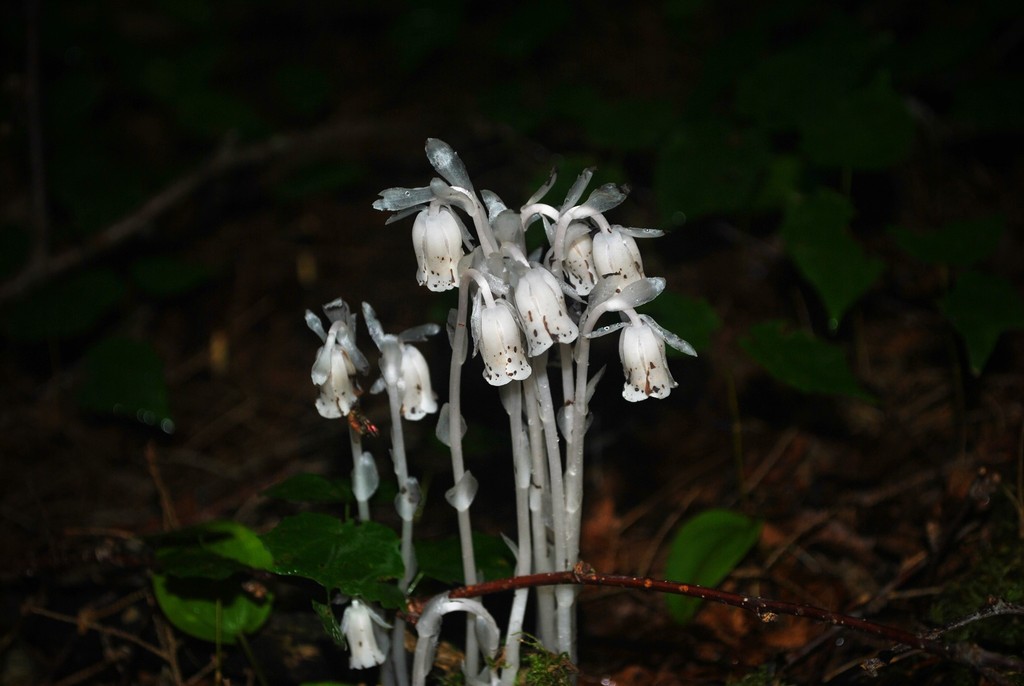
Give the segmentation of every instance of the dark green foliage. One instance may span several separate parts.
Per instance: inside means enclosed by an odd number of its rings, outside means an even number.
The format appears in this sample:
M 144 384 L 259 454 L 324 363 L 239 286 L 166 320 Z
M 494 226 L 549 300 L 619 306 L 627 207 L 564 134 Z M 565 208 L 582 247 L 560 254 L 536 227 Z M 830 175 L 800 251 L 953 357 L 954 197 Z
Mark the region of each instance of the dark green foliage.
M 720 584 L 758 541 L 762 523 L 736 512 L 722 509 L 712 509 L 703 512 L 684 522 L 674 536 L 665 568 L 665 577 L 674 581 L 711 587 Z M 701 603 L 701 599 L 677 595 L 665 595 L 666 601 L 674 619 L 681 623 L 688 623 L 696 613 Z

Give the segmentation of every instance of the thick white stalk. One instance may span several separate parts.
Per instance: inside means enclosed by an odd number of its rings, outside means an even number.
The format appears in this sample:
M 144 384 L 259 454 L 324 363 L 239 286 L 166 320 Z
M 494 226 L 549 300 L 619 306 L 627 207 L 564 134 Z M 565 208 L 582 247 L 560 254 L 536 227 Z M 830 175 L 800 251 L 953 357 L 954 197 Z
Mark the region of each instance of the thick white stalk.
M 544 515 L 544 504 L 550 493 L 543 429 L 534 384 L 524 384 L 524 398 L 531 456 L 531 479 L 529 501 L 531 521 L 533 552 L 533 569 L 537 574 L 554 571 L 551 546 L 547 544 L 547 527 Z M 553 587 L 544 586 L 537 589 L 537 636 L 547 650 L 554 650 L 557 646 L 555 639 L 555 604 Z

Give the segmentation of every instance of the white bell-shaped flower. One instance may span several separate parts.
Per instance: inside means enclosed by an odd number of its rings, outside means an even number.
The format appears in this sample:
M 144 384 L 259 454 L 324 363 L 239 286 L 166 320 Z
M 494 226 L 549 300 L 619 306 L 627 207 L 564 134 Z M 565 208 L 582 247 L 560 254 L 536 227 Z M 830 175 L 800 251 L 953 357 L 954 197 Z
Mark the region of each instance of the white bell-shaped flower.
M 581 297 L 588 295 L 594 287 L 598 278 L 594 263 L 594 246 L 589 227 L 582 223 L 576 222 L 568 227 L 565 240 L 565 254 L 562 266 L 569 283 Z
M 488 383 L 495 386 L 502 386 L 513 380 L 522 380 L 530 377 L 531 367 L 526 356 L 526 350 L 510 304 L 504 300 L 498 300 L 488 304 L 478 303 L 479 316 L 474 318 L 474 334 L 484 365 L 483 376 Z
M 418 421 L 428 414 L 436 413 L 438 408 L 435 392 L 433 392 L 427 362 L 422 353 L 412 345 L 402 344 L 401 371 L 401 380 L 398 385 L 402 393 L 401 413 L 406 420 Z
M 343 321 L 336 321 L 332 325 L 327 334 L 324 344 L 318 351 L 311 373 L 312 380 L 320 389 L 320 396 L 316 401 L 316 407 L 321 416 L 328 418 L 337 418 L 347 415 L 357 400 L 357 396 L 353 378 L 356 373 L 356 366 L 342 345 L 339 341 L 347 335 L 347 324 Z
M 547 269 L 538 266 L 530 269 L 521 275 L 515 287 L 514 294 L 515 304 L 524 326 L 529 350 L 529 356 L 533 357 L 544 352 L 557 340 L 562 343 L 570 343 L 578 337 L 578 327 L 568 315 L 564 296 L 557 280 Z
M 599 231 L 593 238 L 593 263 L 599 276 L 612 277 L 617 277 L 624 285 L 645 277 L 642 260 L 635 239 L 613 227 L 610 231 Z
M 623 389 L 623 396 L 627 401 L 634 402 L 645 400 L 649 397 L 663 398 L 669 395 L 671 389 L 677 386 L 668 367 L 664 340 L 654 328 L 645 321 L 638 319 L 622 328 L 619 343 L 619 351 L 626 379 Z
M 387 623 L 373 610 L 357 599 L 353 599 L 349 606 L 345 609 L 341 623 L 341 631 L 345 636 L 350 652 L 349 664 L 351 669 L 366 669 L 382 664 L 386 658 L 386 645 L 382 648 L 381 644 L 386 642 L 386 636 L 375 627 L 388 628 Z M 378 640 L 378 632 L 382 640 Z
M 417 280 L 420 285 L 426 285 L 430 291 L 440 292 L 454 288 L 458 285 L 457 267 L 463 253 L 461 228 L 456 218 L 447 207 L 432 207 L 420 212 L 415 219 L 412 232 L 414 249 L 417 261 Z

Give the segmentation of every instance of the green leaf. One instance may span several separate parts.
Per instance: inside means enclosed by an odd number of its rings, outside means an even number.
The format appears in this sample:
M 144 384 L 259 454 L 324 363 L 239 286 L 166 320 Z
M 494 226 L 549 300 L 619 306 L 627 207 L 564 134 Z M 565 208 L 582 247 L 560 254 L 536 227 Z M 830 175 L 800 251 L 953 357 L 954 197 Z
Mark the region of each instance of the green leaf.
M 148 426 L 158 426 L 166 433 L 174 432 L 174 423 L 170 414 L 167 389 L 163 373 L 163 364 L 158 354 L 149 343 L 123 338 L 108 338 L 97 343 L 87 354 L 84 362 L 85 376 L 78 398 L 81 407 L 95 412 L 112 414 L 134 418 Z
M 465 584 L 463 571 L 460 542 L 457 536 L 440 539 L 416 542 L 416 547 L 419 570 L 425 576 L 448 584 Z M 473 537 L 475 559 L 481 579 L 490 580 L 512 577 L 514 573 L 515 560 L 510 549 L 501 537 L 474 532 Z
M 176 627 L 192 636 L 212 642 L 217 640 L 219 626 L 221 641 L 234 644 L 239 634 L 256 632 L 269 617 L 273 600 L 272 593 L 258 599 L 245 594 L 237 578 L 231 578 L 234 573 L 246 569 L 269 569 L 274 561 L 257 534 L 243 525 L 228 521 L 215 521 L 157 537 L 157 560 L 163 570 L 153 575 L 154 592 L 162 611 Z
M 942 263 L 959 267 L 968 267 L 993 253 L 1005 228 L 1005 220 L 1001 217 L 987 217 L 949 223 L 939 229 L 926 233 L 916 233 L 900 227 L 892 229 L 893 238 L 902 249 L 917 259 L 927 262 Z
M 746 337 L 740 340 L 740 344 L 746 352 L 775 378 L 803 392 L 845 396 L 872 401 L 873 396 L 861 388 L 846 363 L 843 350 L 818 339 L 804 332 L 785 332 L 785 323 L 778 321 L 768 321 L 753 326 Z
M 393 530 L 376 522 L 344 522 L 331 516 L 312 513 L 303 513 L 282 520 L 275 529 L 263 535 L 262 539 L 274 558 L 273 571 L 278 574 L 304 577 L 314 580 L 330 591 L 337 589 L 348 595 L 379 602 L 387 608 L 401 607 L 404 597 L 395 584 L 385 582 L 401 577 L 404 567 L 399 550 L 399 537 Z
M 753 67 L 738 79 L 736 105 L 737 112 L 772 130 L 792 130 L 802 122 L 821 115 L 823 104 L 840 98 L 860 82 L 868 65 L 880 46 L 879 40 L 867 34 L 851 19 L 836 13 L 804 40 L 771 54 L 752 61 Z
M 720 327 L 721 322 L 715 311 L 706 299 L 684 296 L 672 291 L 665 291 L 654 300 L 640 308 L 644 313 L 650 315 L 662 326 L 690 343 L 698 352 L 707 350 L 710 344 L 712 334 Z M 682 357 L 687 356 L 669 346 L 665 348 L 669 357 Z
M 138 259 L 133 262 L 130 268 L 131 275 L 140 288 L 150 295 L 160 297 L 171 297 L 185 293 L 199 286 L 210 278 L 210 271 L 201 264 L 167 255 L 156 255 Z
M 980 374 L 993 350 L 1000 335 L 1005 331 L 1013 329 L 1024 329 L 1024 304 L 1011 283 L 997 276 L 972 271 L 962 275 L 948 294 L 938 304 L 964 340 L 972 370 L 975 375 Z
M 229 521 L 214 521 L 154 538 L 153 543 L 158 546 L 156 556 L 162 572 L 174 577 L 195 577 L 222 580 L 243 569 L 270 569 L 274 560 L 257 533 L 241 524 Z
M 740 212 L 746 210 L 751 204 L 772 160 L 768 142 L 762 133 L 753 129 L 737 130 L 715 121 L 705 121 L 682 128 L 661 148 L 655 171 L 655 193 L 659 200 L 661 213 L 666 221 L 679 223 L 682 217 L 694 218 L 715 214 Z
M 264 496 L 277 498 L 293 502 L 332 503 L 348 503 L 353 502 L 353 495 L 349 483 L 344 480 L 330 480 L 320 475 L 308 473 L 299 473 L 291 476 L 284 481 L 271 487 L 263 492 Z
M 87 271 L 43 287 L 33 292 L 13 306 L 7 319 L 6 328 L 13 339 L 30 342 L 73 337 L 88 332 L 121 301 L 125 291 L 124 281 L 111 270 L 96 269 Z
M 822 105 L 819 111 L 805 117 L 801 124 L 801 149 L 811 162 L 824 166 L 843 167 L 861 170 L 871 170 L 885 168 L 905 159 L 910 151 L 914 136 L 914 124 L 902 99 L 893 89 L 886 74 L 880 74 L 866 86 L 845 93 Z
M 835 329 L 848 308 L 869 289 L 883 270 L 882 260 L 867 257 L 862 248 L 847 232 L 846 228 L 854 212 L 848 200 L 839 194 L 824 189 L 798 203 L 792 203 L 784 216 L 781 232 L 788 252 L 805 278 L 812 284 L 823 300 L 830 319 L 830 328 Z
M 252 634 L 265 623 L 271 612 L 273 597 L 270 593 L 260 599 L 253 598 L 243 591 L 238 580 L 229 579 L 218 581 L 208 579 L 180 578 L 156 572 L 153 576 L 154 595 L 163 613 L 176 628 L 194 637 L 214 643 L 218 637 L 218 625 L 220 641 L 233 645 L 240 634 Z
M 721 509 L 713 509 L 701 513 L 684 523 L 677 532 L 672 542 L 665 569 L 666 578 L 679 582 L 714 587 L 721 583 L 757 542 L 761 531 L 761 523 L 733 511 Z M 701 599 L 669 594 L 666 598 L 672 617 L 679 623 L 687 623 L 692 619 L 700 604 Z
M 346 642 L 340 628 L 340 624 L 334 615 L 330 605 L 313 600 L 312 605 L 315 613 L 321 621 L 326 634 L 331 638 L 336 645 L 345 645 Z

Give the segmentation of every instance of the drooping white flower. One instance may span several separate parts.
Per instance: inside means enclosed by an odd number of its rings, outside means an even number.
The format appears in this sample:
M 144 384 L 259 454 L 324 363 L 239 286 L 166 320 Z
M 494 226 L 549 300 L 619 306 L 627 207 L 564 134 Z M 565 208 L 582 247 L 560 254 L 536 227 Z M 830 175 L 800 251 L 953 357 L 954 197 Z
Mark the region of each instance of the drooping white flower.
M 562 266 L 569 283 L 580 296 L 588 295 L 594 287 L 598 278 L 594 263 L 594 246 L 589 227 L 582 223 L 577 222 L 570 225 L 566 231 L 565 244 L 565 255 Z
M 531 367 L 526 356 L 526 349 L 509 301 L 498 299 L 489 304 L 477 302 L 473 319 L 473 334 L 484 365 L 483 376 L 488 383 L 495 386 L 502 386 L 513 380 L 522 380 L 530 377 Z
M 374 627 L 389 628 L 388 624 L 373 610 L 357 599 L 353 599 L 349 606 L 345 609 L 341 623 L 341 631 L 345 636 L 350 652 L 349 664 L 352 669 L 366 669 L 382 664 L 386 658 L 386 636 Z
M 402 344 L 402 352 L 401 371 L 402 379 L 399 384 L 402 395 L 401 413 L 406 420 L 418 421 L 428 414 L 435 413 L 438 409 L 436 395 L 433 391 L 426 359 L 418 349 L 410 345 Z
M 456 218 L 448 207 L 432 205 L 429 209 L 423 210 L 417 214 L 412 230 L 413 244 L 418 266 L 417 279 L 419 285 L 426 285 L 429 290 L 437 292 L 449 290 L 456 287 L 458 283 L 457 266 L 463 255 L 462 236 L 461 229 Z
M 570 343 L 578 337 L 578 327 L 568 315 L 564 297 L 557 279 L 547 269 L 538 266 L 529 269 L 519 277 L 514 290 L 514 301 L 524 326 L 529 350 L 529 356 L 533 357 L 544 352 L 557 340 L 562 343 Z
M 643 264 L 635 238 L 613 227 L 607 231 L 599 231 L 593 238 L 593 263 L 599 276 L 610 277 L 614 276 L 621 280 L 624 285 L 645 277 Z
M 645 400 L 649 397 L 663 398 L 669 395 L 671 389 L 677 386 L 668 367 L 664 339 L 645 319 L 638 319 L 622 328 L 619 343 L 619 351 L 626 379 L 623 388 L 623 396 L 627 401 L 634 402 Z
M 388 388 L 390 393 L 397 392 L 401 400 L 401 414 L 406 420 L 418 421 L 426 415 L 437 411 L 436 396 L 433 391 L 426 360 L 420 351 L 407 342 L 412 341 L 421 341 L 439 332 L 440 328 L 437 324 L 422 325 L 403 331 L 397 335 L 385 333 L 371 305 L 363 302 L 363 313 L 372 339 L 382 353 L 380 363 L 382 376 L 370 391 L 375 393 Z
M 316 407 L 321 416 L 328 418 L 337 418 L 347 415 L 357 400 L 354 378 L 357 368 L 346 348 L 351 336 L 346 321 L 340 320 L 334 322 L 327 333 L 323 346 L 318 350 L 311 374 L 312 382 L 320 388 L 320 396 L 316 401 Z M 319 319 L 314 318 L 319 325 Z

